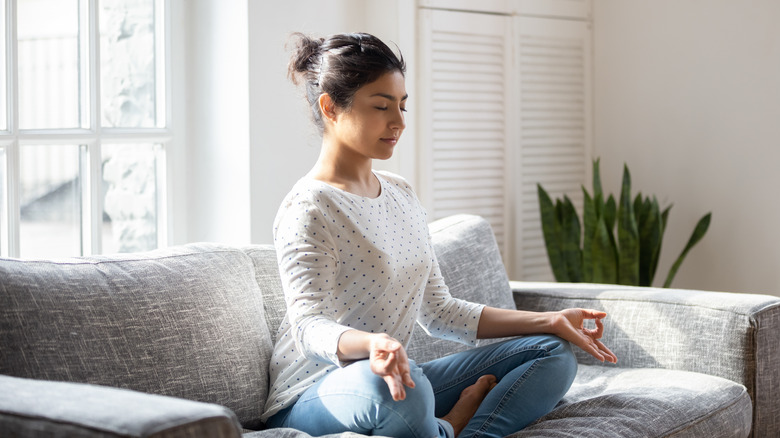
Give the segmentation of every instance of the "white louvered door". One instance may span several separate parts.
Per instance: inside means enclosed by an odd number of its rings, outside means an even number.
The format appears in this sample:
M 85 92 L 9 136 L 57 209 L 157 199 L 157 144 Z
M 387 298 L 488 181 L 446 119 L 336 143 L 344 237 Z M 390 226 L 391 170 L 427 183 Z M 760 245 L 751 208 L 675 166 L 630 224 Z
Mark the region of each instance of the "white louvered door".
M 541 184 L 554 200 L 568 194 L 581 216 L 583 197 L 581 188 L 584 184 L 589 190 L 591 140 L 590 31 L 588 23 L 583 21 L 516 17 L 514 23 L 516 62 L 515 78 L 519 107 L 514 125 L 516 129 L 515 197 L 515 222 L 517 229 L 514 247 L 516 254 L 512 272 L 516 279 L 545 281 L 554 279 L 549 264 L 542 234 L 537 191 L 537 183 Z
M 421 41 L 420 77 L 421 111 L 418 128 L 421 154 L 420 175 L 421 195 L 432 220 L 459 213 L 468 213 L 483 216 L 491 223 L 506 263 L 508 259 L 508 244 L 511 240 L 508 224 L 510 211 L 506 207 L 509 201 L 507 131 L 507 101 L 509 94 L 508 74 L 511 68 L 509 49 L 511 45 L 510 18 L 506 16 L 422 9 L 421 15 L 422 36 Z
M 567 194 L 581 212 L 582 198 L 581 188 L 590 178 L 591 123 L 590 72 L 590 31 L 587 19 L 555 19 L 422 8 L 420 12 L 420 34 L 417 72 L 420 114 L 416 117 L 419 151 L 419 192 L 432 220 L 458 213 L 470 213 L 486 217 L 495 232 L 510 278 L 520 280 L 553 280 L 541 232 L 536 184 L 540 182 L 554 198 Z

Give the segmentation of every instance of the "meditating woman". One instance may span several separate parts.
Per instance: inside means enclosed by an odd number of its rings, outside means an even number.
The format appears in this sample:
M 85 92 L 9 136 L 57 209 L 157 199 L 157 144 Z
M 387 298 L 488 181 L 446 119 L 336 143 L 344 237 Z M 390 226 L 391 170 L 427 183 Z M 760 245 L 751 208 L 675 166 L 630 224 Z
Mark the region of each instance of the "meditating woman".
M 577 367 L 569 342 L 603 361 L 616 362 L 616 357 L 601 341 L 603 312 L 575 308 L 551 313 L 537 313 L 493 308 L 453 298 L 442 278 L 429 236 L 425 213 L 410 185 L 400 176 L 372 169 L 372 161 L 391 158 L 405 127 L 404 114 L 407 101 L 404 60 L 372 34 L 342 34 L 317 40 L 297 33 L 289 71 L 294 82 L 304 85 L 314 121 L 322 133 L 321 154 L 311 171 L 297 182 L 280 206 L 274 225 L 275 244 L 288 312 L 280 328 L 271 361 L 271 388 L 263 417 L 269 427 L 291 427 L 316 436 L 347 431 L 393 437 L 502 437 L 523 428 L 554 408 L 572 384 Z M 429 335 L 470 344 L 481 338 L 521 336 L 418 365 L 404 351 L 417 322 Z M 596 329 L 584 328 L 585 319 L 595 319 Z

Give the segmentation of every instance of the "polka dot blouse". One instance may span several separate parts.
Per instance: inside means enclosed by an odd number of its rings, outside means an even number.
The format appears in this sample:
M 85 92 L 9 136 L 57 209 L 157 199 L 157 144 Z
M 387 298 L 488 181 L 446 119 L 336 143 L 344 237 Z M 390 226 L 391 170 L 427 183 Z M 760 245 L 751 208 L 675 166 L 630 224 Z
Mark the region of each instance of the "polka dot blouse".
M 339 361 L 336 354 L 339 337 L 345 330 L 356 329 L 371 333 L 385 333 L 407 345 L 416 321 L 431 335 L 473 345 L 476 341 L 477 326 L 483 306 L 453 298 L 444 283 L 431 245 L 425 212 L 408 183 L 396 174 L 375 171 L 382 187 L 378 198 L 367 198 L 344 191 L 310 178 L 301 179 L 283 201 L 274 223 L 274 239 L 288 312 L 280 327 L 270 365 L 271 386 L 263 420 L 295 402 L 301 393 L 330 371 L 346 364 Z

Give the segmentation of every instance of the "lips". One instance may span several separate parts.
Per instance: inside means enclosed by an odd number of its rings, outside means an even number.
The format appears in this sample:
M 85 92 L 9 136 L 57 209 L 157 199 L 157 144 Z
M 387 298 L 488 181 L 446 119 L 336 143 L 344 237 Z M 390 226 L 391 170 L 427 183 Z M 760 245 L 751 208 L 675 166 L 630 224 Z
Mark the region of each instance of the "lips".
M 391 145 L 395 145 L 397 143 L 398 139 L 397 137 L 391 137 L 387 138 L 381 138 L 380 140 Z

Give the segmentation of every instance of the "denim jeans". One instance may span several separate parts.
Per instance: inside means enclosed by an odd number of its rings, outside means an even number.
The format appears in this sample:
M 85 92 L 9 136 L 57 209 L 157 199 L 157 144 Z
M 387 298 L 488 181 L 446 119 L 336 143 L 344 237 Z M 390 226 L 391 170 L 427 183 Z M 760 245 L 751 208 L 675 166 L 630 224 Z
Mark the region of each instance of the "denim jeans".
M 406 388 L 406 400 L 393 401 L 385 382 L 371 371 L 367 360 L 359 361 L 334 371 L 307 390 L 295 404 L 281 411 L 269 419 L 268 427 L 292 427 L 315 436 L 348 431 L 369 435 L 424 438 L 441 437 L 453 438 L 453 429 L 447 422 L 437 419 L 448 413 L 458 400 L 463 389 L 475 383 L 480 376 L 492 373 L 499 382 L 488 394 L 469 423 L 459 437 L 503 437 L 521 429 L 552 410 L 568 390 L 576 374 L 577 363 L 568 343 L 550 334 L 516 338 L 458 353 L 419 365 L 411 362 L 411 372 L 416 388 Z

